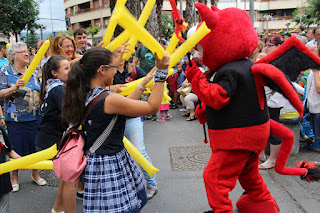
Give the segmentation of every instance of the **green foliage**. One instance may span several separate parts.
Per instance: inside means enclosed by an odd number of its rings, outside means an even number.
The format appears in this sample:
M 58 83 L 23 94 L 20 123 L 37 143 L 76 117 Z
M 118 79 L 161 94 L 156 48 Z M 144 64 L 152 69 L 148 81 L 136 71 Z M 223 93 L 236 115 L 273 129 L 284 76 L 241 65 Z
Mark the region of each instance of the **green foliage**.
M 295 9 L 293 13 L 292 12 L 293 17 L 292 21 L 296 22 L 299 26 L 300 24 L 300 18 L 301 20 L 301 25 L 308 27 L 306 28 L 308 29 L 310 25 L 311 25 L 315 23 L 315 18 L 313 17 L 311 17 L 309 9 L 306 8 L 303 13 L 299 13 L 298 9 Z
M 27 29 L 33 29 L 35 26 L 38 19 L 39 11 L 39 0 L 12 0 L 10 1 L 1 1 L 0 8 L 0 29 L 5 35 L 9 35 L 10 32 L 17 36 L 22 30 Z
M 39 40 L 39 38 L 37 36 L 34 31 L 30 31 L 30 33 L 28 35 L 28 41 L 27 39 L 26 43 L 28 47 L 31 46 L 36 49 L 37 47 L 37 43 Z
M 100 31 L 100 27 L 99 26 L 96 26 L 92 27 L 88 27 L 86 30 L 87 34 L 92 36 L 92 40 L 94 36 L 95 35 Z
M 73 37 L 74 35 L 74 31 L 73 30 L 69 30 L 68 32 L 68 36 L 69 35 Z
M 310 16 L 313 18 L 314 18 L 316 24 L 319 24 L 320 22 L 320 1 L 318 0 L 307 0 L 309 7 Z
M 296 22 L 300 24 L 300 17 L 301 19 L 301 24 L 307 26 L 308 29 L 310 25 L 315 24 L 319 24 L 320 22 L 320 1 L 318 0 L 305 0 L 307 1 L 303 2 L 301 6 L 302 6 L 303 10 L 302 12 L 299 12 L 298 8 L 292 13 L 293 17 L 292 21 Z
M 173 20 L 171 19 L 169 15 L 163 14 L 162 17 L 162 34 L 167 38 L 168 38 L 173 35 L 174 29 Z

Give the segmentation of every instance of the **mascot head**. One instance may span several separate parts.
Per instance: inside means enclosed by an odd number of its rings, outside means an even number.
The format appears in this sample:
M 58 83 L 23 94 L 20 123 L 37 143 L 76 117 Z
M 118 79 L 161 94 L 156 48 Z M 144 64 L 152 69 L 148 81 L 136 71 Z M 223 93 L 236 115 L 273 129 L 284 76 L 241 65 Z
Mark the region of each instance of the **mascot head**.
M 242 59 L 248 56 L 256 49 L 258 42 L 258 37 L 250 18 L 246 12 L 237 8 L 228 8 L 221 10 L 214 6 L 212 6 L 210 10 L 205 4 L 197 3 L 196 5 L 202 21 L 205 21 L 211 32 L 199 42 L 203 50 L 203 62 L 210 70 L 215 71 L 225 64 L 234 61 Z

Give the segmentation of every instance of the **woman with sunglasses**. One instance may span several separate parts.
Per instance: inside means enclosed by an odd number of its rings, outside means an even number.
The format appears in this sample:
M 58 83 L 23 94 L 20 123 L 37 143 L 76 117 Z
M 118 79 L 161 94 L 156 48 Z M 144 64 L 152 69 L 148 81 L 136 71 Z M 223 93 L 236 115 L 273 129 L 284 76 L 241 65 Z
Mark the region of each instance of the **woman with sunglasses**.
M 62 55 L 65 56 L 70 63 L 71 67 L 75 62 L 77 62 L 82 56 L 76 53 L 77 49 L 76 44 L 74 38 L 66 34 L 59 34 L 54 37 L 55 38 L 50 39 L 50 45 L 49 50 L 50 56 L 58 55 Z
M 26 71 L 29 60 L 29 53 L 26 44 L 22 42 L 16 42 L 18 43 L 11 44 L 8 50 L 8 59 L 11 64 L 1 69 L 0 74 L 0 98 L 5 100 L 5 108 L 4 106 L 5 120 L 7 125 L 8 135 L 12 145 L 12 148 L 21 156 L 25 156 L 36 152 L 35 146 L 35 142 L 37 135 L 37 129 L 40 122 L 40 109 L 39 111 L 40 104 L 39 99 L 40 83 L 37 72 L 33 73 L 29 81 L 26 83 L 22 78 Z M 19 190 L 18 170 L 12 172 L 11 184 L 14 192 L 20 191 Z M 47 184 L 45 180 L 38 175 L 38 170 L 33 170 L 31 178 L 38 185 L 42 186 Z

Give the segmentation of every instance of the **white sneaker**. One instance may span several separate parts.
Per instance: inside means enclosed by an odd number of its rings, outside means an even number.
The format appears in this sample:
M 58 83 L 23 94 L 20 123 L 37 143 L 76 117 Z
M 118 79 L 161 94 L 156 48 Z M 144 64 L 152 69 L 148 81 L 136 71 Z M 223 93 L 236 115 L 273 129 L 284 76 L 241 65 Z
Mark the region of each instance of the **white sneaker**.
M 19 186 L 19 182 L 18 184 L 13 184 L 12 187 L 12 189 L 13 187 L 12 192 L 18 192 L 20 188 Z
M 186 108 L 182 108 L 178 111 L 184 112 L 188 110 Z
M 148 200 L 152 198 L 157 192 L 158 190 L 157 191 L 157 186 L 155 185 L 147 185 L 147 196 Z

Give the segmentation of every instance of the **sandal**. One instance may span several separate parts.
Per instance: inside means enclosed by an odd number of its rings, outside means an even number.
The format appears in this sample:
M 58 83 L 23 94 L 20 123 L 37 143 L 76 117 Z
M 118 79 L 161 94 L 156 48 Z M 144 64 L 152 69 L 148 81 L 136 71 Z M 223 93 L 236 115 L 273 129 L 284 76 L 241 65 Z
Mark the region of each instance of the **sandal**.
M 190 115 L 190 113 L 186 113 L 182 114 L 182 117 L 189 117 Z
M 194 116 L 190 116 L 185 120 L 188 121 L 192 121 L 197 119 L 195 115 Z
M 266 155 L 265 154 L 261 155 L 263 154 L 260 154 L 259 159 L 260 162 L 262 163 L 266 161 L 267 159 Z
M 266 170 L 274 168 L 275 164 L 275 160 L 271 160 L 267 159 L 266 161 L 258 166 L 258 168 L 262 170 Z

